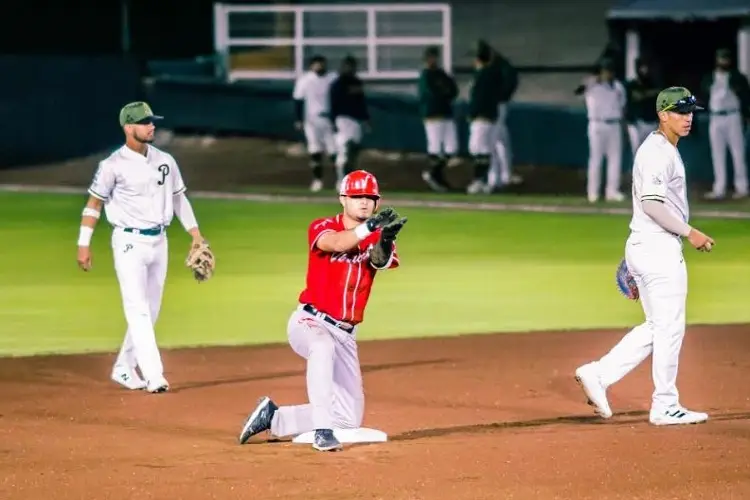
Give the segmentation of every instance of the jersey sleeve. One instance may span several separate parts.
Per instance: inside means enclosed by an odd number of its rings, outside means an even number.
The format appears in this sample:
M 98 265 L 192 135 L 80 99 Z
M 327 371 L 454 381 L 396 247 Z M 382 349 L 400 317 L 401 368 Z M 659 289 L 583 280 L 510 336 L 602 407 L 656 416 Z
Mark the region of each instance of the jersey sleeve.
M 174 158 L 171 159 L 172 166 L 174 170 L 174 174 L 172 182 L 172 187 L 173 195 L 176 196 L 184 193 L 187 189 L 183 178 L 179 166 Z
M 645 157 L 639 160 L 643 162 L 643 167 L 640 182 L 640 201 L 650 200 L 663 202 L 666 197 L 672 163 L 669 157 L 665 152 L 652 150 L 652 154 L 643 156 Z
M 103 201 L 108 201 L 115 186 L 116 178 L 112 162 L 106 161 L 100 162 L 96 171 L 93 177 L 92 182 L 88 190 L 89 194 Z
M 335 228 L 333 219 L 327 218 L 323 219 L 317 219 L 311 223 L 308 229 L 308 242 L 310 251 L 316 251 L 318 240 L 325 234 L 336 231 Z
M 295 85 L 293 91 L 293 100 L 301 100 L 305 99 L 306 90 L 306 86 L 307 78 L 305 73 L 296 80 Z

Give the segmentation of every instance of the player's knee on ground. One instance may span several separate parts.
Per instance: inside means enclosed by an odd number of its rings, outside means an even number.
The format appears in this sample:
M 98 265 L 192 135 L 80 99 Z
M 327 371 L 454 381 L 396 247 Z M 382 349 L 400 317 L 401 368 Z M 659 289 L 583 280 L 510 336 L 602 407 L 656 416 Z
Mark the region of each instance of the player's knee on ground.
M 364 411 L 364 394 L 360 397 L 355 397 L 349 400 L 338 400 L 334 402 L 332 414 L 334 427 L 342 429 L 355 429 L 362 426 Z

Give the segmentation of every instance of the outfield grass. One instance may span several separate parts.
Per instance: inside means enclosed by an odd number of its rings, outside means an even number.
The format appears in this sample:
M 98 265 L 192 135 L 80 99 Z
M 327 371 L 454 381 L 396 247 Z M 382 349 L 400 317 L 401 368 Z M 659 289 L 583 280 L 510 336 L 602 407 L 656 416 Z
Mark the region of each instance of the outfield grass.
M 410 219 L 399 240 L 402 268 L 379 275 L 360 336 L 364 339 L 501 331 L 518 331 L 566 328 L 622 327 L 641 321 L 641 307 L 620 297 L 614 285 L 614 270 L 622 254 L 628 218 L 623 216 L 472 212 L 411 208 L 402 212 Z M 177 221 L 170 230 L 170 267 L 162 313 L 157 329 L 161 346 L 284 342 L 287 318 L 304 283 L 306 259 L 306 227 L 311 218 L 335 213 L 337 205 L 286 205 L 194 199 L 197 216 L 217 255 L 217 274 L 209 283 L 197 285 L 183 264 L 189 240 Z M 4 265 L 0 270 L 0 298 L 4 305 L 0 313 L 0 355 L 113 350 L 120 344 L 125 328 L 109 244 L 109 228 L 101 223 L 93 241 L 94 271 L 87 274 L 76 269 L 75 244 L 83 196 L 14 194 L 0 194 L 0 207 L 5 215 L 0 224 L 5 243 L 0 251 Z M 686 250 L 690 276 L 688 319 L 690 323 L 723 323 L 750 322 L 746 288 L 750 278 L 747 248 L 750 243 L 749 221 L 710 220 L 695 221 L 718 241 L 715 251 L 708 255 Z

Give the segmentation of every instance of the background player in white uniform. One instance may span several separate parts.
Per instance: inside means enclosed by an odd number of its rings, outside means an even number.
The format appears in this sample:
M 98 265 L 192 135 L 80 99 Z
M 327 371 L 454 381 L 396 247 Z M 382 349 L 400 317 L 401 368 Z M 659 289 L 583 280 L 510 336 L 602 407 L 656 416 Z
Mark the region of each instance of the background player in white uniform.
M 694 110 L 699 109 L 694 96 L 684 87 L 670 87 L 659 94 L 655 103 L 660 122 L 658 130 L 647 137 L 637 151 L 633 172 L 633 214 L 625 250 L 626 264 L 637 285 L 646 321 L 629 332 L 615 347 L 599 360 L 583 365 L 576 370 L 576 378 L 597 413 L 606 419 L 612 415 L 605 391 L 651 355 L 654 389 L 649 420 L 655 426 L 704 422 L 707 414 L 688 410 L 681 405 L 676 384 L 679 356 L 685 331 L 685 312 L 687 292 L 687 273 L 682 252 L 681 237 L 686 237 L 692 246 L 701 251 L 710 251 L 714 243 L 712 239 L 688 224 L 689 216 L 685 168 L 676 145 L 679 139 L 689 134 Z
M 620 190 L 623 139 L 623 121 L 626 102 L 626 92 L 622 83 L 615 79 L 612 61 L 605 58 L 599 62 L 599 73 L 597 77 L 588 79 L 576 89 L 576 95 L 584 95 L 588 119 L 589 159 L 587 177 L 587 194 L 589 202 L 594 203 L 600 199 L 602 161 L 606 159 L 607 167 L 607 175 L 605 191 L 605 200 L 610 201 L 623 201 L 624 197 Z
M 746 77 L 732 66 L 731 55 L 727 49 L 718 49 L 716 56 L 716 69 L 703 81 L 703 93 L 709 97 L 709 134 L 714 174 L 713 190 L 704 196 L 708 199 L 721 199 L 726 196 L 727 182 L 727 147 L 731 155 L 734 172 L 734 191 L 733 198 L 738 199 L 748 197 L 748 189 L 744 121 L 750 121 L 750 86 Z
M 320 191 L 323 187 L 323 157 L 325 152 L 329 157 L 331 164 L 335 166 L 336 152 L 336 146 L 333 128 L 330 115 L 330 85 L 336 79 L 336 74 L 328 72 L 326 59 L 322 56 L 317 55 L 311 58 L 309 70 L 299 77 L 295 83 L 293 94 L 296 117 L 295 128 L 304 131 L 313 179 L 310 188 L 314 192 Z
M 172 156 L 150 145 L 154 138 L 154 121 L 163 117 L 155 116 L 146 102 L 134 102 L 123 107 L 120 113 L 120 122 L 126 137 L 125 144 L 100 163 L 88 192 L 90 196 L 83 211 L 78 244 L 78 264 L 85 272 L 92 268 L 90 241 L 103 206 L 108 220 L 114 228 L 111 241 L 116 274 L 119 282 L 127 328 L 124 340 L 111 374 L 112 379 L 130 389 L 145 389 L 153 393 L 167 391 L 168 386 L 155 336 L 154 328 L 160 309 L 168 262 L 168 248 L 166 230 L 175 213 L 192 237 L 194 243 L 203 241 L 192 207 L 185 194 L 186 189 L 178 165 Z M 136 365 L 140 369 L 143 379 L 136 373 Z

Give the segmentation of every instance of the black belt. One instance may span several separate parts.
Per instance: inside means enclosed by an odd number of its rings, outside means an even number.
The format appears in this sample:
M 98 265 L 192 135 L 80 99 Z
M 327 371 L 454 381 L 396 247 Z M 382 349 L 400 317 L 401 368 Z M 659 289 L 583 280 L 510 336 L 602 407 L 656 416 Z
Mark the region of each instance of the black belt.
M 160 235 L 163 231 L 165 227 L 159 226 L 151 228 L 144 229 L 132 228 L 128 227 L 123 229 L 124 232 L 149 236 L 155 236 Z
M 726 116 L 734 114 L 739 112 L 738 108 L 733 110 L 715 111 L 711 111 L 711 115 L 722 116 Z
M 327 314 L 317 310 L 315 307 L 309 304 L 305 304 L 303 307 L 303 310 L 308 313 L 322 319 L 326 322 L 348 333 L 352 333 L 354 329 L 353 325 L 335 319 Z
M 609 124 L 613 124 L 621 122 L 621 119 L 593 119 L 590 121 L 595 122 Z

